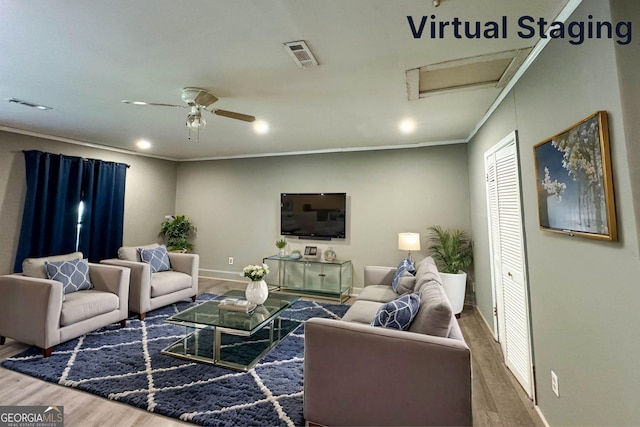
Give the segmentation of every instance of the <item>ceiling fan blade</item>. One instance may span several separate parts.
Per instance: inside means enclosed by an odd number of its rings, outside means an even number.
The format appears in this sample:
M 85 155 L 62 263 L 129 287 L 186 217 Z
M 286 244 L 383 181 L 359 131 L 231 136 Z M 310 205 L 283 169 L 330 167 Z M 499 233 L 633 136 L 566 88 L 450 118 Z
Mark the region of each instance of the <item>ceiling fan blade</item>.
M 194 100 L 196 104 L 196 105 L 200 105 L 204 107 L 208 107 L 212 104 L 218 101 L 218 98 L 214 95 L 206 91 L 202 90 L 195 98 Z
M 126 104 L 137 105 L 142 105 L 159 106 L 170 107 L 183 108 L 187 108 L 187 106 L 181 105 L 171 104 L 161 103 L 157 103 L 140 101 L 126 100 L 122 100 L 121 102 Z
M 244 121 L 248 122 L 252 122 L 256 120 L 254 116 L 238 113 L 230 111 L 224 110 L 214 109 L 216 110 L 210 110 L 211 113 L 217 115 L 225 117 Z

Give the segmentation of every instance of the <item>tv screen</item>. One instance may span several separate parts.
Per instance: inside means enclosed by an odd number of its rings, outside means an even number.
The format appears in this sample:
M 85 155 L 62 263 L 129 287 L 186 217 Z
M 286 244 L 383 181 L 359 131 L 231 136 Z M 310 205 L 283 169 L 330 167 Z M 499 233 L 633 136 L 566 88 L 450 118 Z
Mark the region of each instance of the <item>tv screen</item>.
M 326 239 L 330 238 L 345 239 L 346 193 L 307 193 L 301 194 L 281 193 L 281 234 L 306 238 Z

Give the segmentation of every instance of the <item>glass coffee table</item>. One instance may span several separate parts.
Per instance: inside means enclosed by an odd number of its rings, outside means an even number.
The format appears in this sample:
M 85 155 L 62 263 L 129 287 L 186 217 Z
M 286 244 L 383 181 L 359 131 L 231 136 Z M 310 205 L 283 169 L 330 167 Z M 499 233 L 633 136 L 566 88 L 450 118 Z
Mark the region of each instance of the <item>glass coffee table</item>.
M 167 318 L 165 322 L 185 326 L 185 336 L 163 350 L 162 354 L 211 364 L 241 371 L 248 371 L 270 350 L 302 323 L 280 318 L 281 313 L 298 300 L 298 296 L 275 292 L 271 292 L 266 301 L 249 313 L 220 309 L 217 301 L 208 301 Z M 224 297 L 244 299 L 244 290 L 233 290 L 226 293 Z

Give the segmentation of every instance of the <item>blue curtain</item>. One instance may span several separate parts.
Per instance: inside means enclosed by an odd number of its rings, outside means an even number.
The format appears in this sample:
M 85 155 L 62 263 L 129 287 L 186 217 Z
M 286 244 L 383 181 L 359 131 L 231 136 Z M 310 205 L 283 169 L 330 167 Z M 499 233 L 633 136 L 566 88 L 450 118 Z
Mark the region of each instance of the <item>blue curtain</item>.
M 40 257 L 70 253 L 76 251 L 76 244 L 79 203 L 83 200 L 84 210 L 77 250 L 81 251 L 92 262 L 117 256 L 117 250 L 122 244 L 125 184 L 127 164 L 106 162 L 99 160 L 67 156 L 31 150 L 24 152 L 26 169 L 27 187 L 20 237 L 14 267 L 14 272 L 21 272 L 23 259 L 30 257 Z
M 105 162 L 100 160 L 84 159 L 83 190 L 82 199 L 84 203 L 84 211 L 78 249 L 92 262 L 98 262 L 103 259 L 117 257 L 118 248 L 122 246 L 124 211 L 125 181 L 127 165 L 122 163 Z
M 22 261 L 28 257 L 40 257 L 75 252 L 78 206 L 81 199 L 82 167 L 80 158 L 53 154 L 37 151 L 24 151 L 27 187 L 20 236 L 14 268 L 15 272 L 22 272 Z

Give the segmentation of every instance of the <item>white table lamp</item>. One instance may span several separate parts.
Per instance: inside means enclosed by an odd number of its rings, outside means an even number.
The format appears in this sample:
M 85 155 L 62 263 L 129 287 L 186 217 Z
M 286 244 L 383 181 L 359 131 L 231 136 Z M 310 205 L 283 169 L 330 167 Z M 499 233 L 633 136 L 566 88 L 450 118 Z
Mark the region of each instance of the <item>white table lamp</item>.
M 411 251 L 418 251 L 421 249 L 420 244 L 420 233 L 415 233 L 406 232 L 404 233 L 398 233 L 398 250 L 404 250 L 408 251 L 408 256 L 411 261 Z

